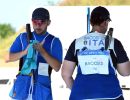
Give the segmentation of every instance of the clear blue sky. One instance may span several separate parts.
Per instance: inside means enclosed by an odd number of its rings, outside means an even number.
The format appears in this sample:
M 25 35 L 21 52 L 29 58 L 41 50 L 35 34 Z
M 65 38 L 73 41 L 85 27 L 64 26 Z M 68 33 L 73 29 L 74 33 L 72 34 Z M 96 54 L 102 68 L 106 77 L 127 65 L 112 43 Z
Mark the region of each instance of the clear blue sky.
M 17 31 L 21 25 L 23 25 L 29 22 L 30 20 L 30 15 L 32 11 L 32 9 L 35 9 L 37 7 L 45 6 L 49 5 L 48 2 L 49 1 L 51 2 L 52 1 L 54 4 L 58 2 L 58 1 L 62 1 L 63 0 L 1 0 L 0 3 L 0 24 L 3 23 L 8 23 L 12 25 L 16 30 Z

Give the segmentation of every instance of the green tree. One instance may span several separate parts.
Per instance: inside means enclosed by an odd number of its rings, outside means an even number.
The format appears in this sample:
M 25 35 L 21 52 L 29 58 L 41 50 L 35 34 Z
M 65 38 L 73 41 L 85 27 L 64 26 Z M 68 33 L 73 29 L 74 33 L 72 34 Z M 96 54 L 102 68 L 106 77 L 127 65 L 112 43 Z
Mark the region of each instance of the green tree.
M 15 33 L 15 29 L 9 24 L 0 24 L 0 39 L 3 39 L 12 35 Z

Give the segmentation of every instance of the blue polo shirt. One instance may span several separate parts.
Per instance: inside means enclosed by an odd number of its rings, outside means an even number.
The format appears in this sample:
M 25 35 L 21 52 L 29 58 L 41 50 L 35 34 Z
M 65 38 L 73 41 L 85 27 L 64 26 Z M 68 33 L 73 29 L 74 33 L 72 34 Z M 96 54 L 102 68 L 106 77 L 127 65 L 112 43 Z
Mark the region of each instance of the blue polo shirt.
M 41 100 L 39 95 L 37 95 L 37 92 L 39 92 L 39 89 L 42 89 L 43 91 L 50 92 L 50 98 L 51 98 L 51 79 L 50 77 L 52 68 L 49 65 L 47 66 L 46 67 L 47 63 L 45 59 L 44 59 L 40 53 L 38 53 L 37 56 L 37 70 L 36 68 L 34 77 L 36 85 L 34 85 L 33 92 L 33 98 L 39 98 L 39 100 Z M 32 32 L 33 38 L 33 39 L 39 41 L 37 42 L 42 42 L 44 39 L 45 41 L 43 45 L 43 46 L 48 53 L 53 57 L 57 59 L 58 61 L 62 63 L 62 45 L 60 39 L 52 35 L 47 32 L 45 34 L 39 35 L 34 32 Z M 25 32 L 26 33 L 21 33 L 16 39 L 13 43 L 10 48 L 10 52 L 12 53 L 16 53 L 26 49 L 28 45 L 27 38 L 27 33 Z M 39 75 L 39 72 L 37 72 L 43 70 L 44 73 L 44 71 L 43 68 L 48 67 L 49 75 L 46 75 L 42 74 L 42 71 Z M 40 70 L 38 70 L 40 64 L 44 64 L 42 65 Z M 23 58 L 24 62 L 26 58 L 26 54 Z M 49 100 L 53 100 L 51 99 L 49 99 Z M 40 87 L 39 85 L 40 83 Z M 41 95 L 43 95 L 42 93 Z M 44 88 L 46 89 L 43 89 Z
M 16 39 L 13 43 L 10 48 L 10 52 L 12 53 L 16 53 L 26 49 L 26 48 L 28 44 L 27 39 L 27 33 L 25 32 L 26 33 L 21 33 Z M 48 50 L 46 51 L 49 52 L 51 55 L 52 56 L 58 60 L 58 61 L 62 62 L 62 45 L 60 40 L 58 39 L 60 38 L 54 37 L 54 38 L 53 42 L 51 46 L 52 50 L 51 48 L 52 51 L 48 51 Z M 33 39 L 34 39 L 40 42 L 49 34 L 50 35 L 52 35 L 47 32 L 45 34 L 39 35 L 34 32 L 32 33 L 33 35 Z M 48 44 L 46 43 L 45 42 L 44 47 L 47 49 L 49 48 L 47 48 Z M 50 42 L 52 41 L 47 41 Z M 58 54 L 57 52 L 58 50 Z

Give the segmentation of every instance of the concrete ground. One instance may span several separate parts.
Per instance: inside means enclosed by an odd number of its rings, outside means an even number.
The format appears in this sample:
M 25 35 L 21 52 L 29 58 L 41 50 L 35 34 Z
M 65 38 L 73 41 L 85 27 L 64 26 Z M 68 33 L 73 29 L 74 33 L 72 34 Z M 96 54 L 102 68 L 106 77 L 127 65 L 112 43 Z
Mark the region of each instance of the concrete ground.
M 69 100 L 70 90 L 66 88 L 64 81 L 62 79 L 60 74 L 61 74 L 60 72 L 56 73 L 57 72 L 53 72 L 52 75 L 52 88 L 53 96 L 53 100 Z M 13 67 L 14 68 L 9 67 L 5 67 L 7 68 L 0 67 L 0 79 L 5 78 L 7 79 L 8 78 L 12 79 L 10 78 L 15 77 L 16 74 L 18 69 Z M 9 97 L 9 92 L 11 87 L 7 85 L 2 85 L 4 86 L 0 86 L 0 100 L 10 100 Z M 123 90 L 123 92 L 125 100 L 130 100 L 130 90 Z M 128 83 L 130 84 L 129 81 Z M 6 99 L 7 98 L 9 99 Z
M 124 100 L 130 100 L 130 90 L 123 90 L 124 98 Z

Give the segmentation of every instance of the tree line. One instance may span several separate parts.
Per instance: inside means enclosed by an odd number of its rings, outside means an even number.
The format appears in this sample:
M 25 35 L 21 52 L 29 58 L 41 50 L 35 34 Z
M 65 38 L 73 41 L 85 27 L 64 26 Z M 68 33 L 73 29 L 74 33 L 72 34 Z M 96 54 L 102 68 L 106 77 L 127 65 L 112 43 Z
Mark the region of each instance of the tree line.
M 15 30 L 11 25 L 12 24 L 7 24 L 3 23 L 5 24 L 0 24 L 0 39 L 4 39 L 16 33 Z
M 130 0 L 62 0 L 59 4 L 59 5 L 64 6 L 91 6 L 104 5 L 108 6 L 109 4 L 109 6 L 122 5 L 130 5 Z

